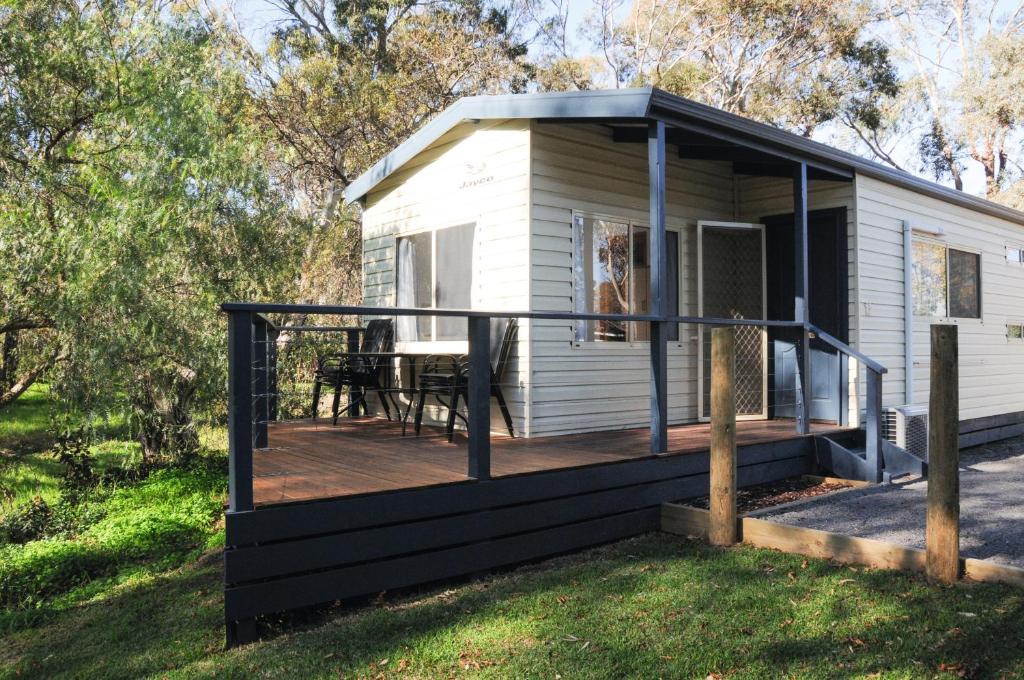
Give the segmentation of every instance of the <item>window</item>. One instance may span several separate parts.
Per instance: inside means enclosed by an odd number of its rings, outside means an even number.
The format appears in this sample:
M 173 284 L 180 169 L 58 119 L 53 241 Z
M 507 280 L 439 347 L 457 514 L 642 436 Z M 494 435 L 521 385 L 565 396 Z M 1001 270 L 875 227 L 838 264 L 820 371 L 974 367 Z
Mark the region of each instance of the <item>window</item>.
M 980 255 L 946 246 L 932 241 L 914 240 L 913 245 L 913 267 L 912 274 L 914 315 L 919 316 L 961 318 L 981 318 Z
M 1008 262 L 1015 263 L 1020 263 L 1024 262 L 1024 248 L 1010 246 L 1006 246 L 1006 258 Z
M 650 228 L 624 220 L 576 215 L 574 221 L 574 306 L 576 311 L 610 314 L 645 314 L 650 312 Z M 577 323 L 575 336 L 577 341 L 597 341 L 620 342 L 649 340 L 649 326 L 646 322 L 602 321 Z M 668 288 L 665 293 L 666 307 L 672 313 L 678 309 L 678 233 L 669 231 L 667 235 Z M 669 340 L 678 340 L 678 328 L 674 325 L 669 332 Z
M 1024 339 L 1024 324 L 1016 323 L 1011 323 L 1006 325 L 1008 340 L 1020 342 Z
M 442 229 L 397 238 L 397 307 L 470 309 L 473 295 L 475 223 Z M 450 317 L 414 317 L 404 316 L 398 318 L 397 337 L 398 341 L 465 340 L 467 336 L 466 319 Z

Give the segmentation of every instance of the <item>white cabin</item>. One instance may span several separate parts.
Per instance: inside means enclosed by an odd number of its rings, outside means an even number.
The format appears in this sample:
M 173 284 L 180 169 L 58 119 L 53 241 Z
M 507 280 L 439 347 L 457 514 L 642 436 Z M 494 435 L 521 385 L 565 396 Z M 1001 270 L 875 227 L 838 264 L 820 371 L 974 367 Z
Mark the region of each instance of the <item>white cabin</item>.
M 950 322 L 960 327 L 960 415 L 967 444 L 1024 432 L 1024 214 L 784 132 L 654 89 L 465 98 L 442 113 L 347 188 L 346 199 L 363 205 L 363 304 L 368 306 L 643 314 L 669 315 L 807 321 L 885 366 L 882 406 L 928 405 L 929 324 Z M 501 380 L 518 436 L 532 437 L 647 426 L 651 417 L 651 350 L 647 323 L 521 319 L 514 363 Z M 794 417 L 798 340 L 786 328 L 740 327 L 737 396 L 740 417 L 754 419 Z M 865 369 L 816 340 L 810 343 L 809 418 L 854 425 L 864 420 Z M 667 331 L 667 423 L 697 423 L 706 417 L 706 327 L 682 322 Z M 466 352 L 465 319 L 398 317 L 395 336 L 400 350 Z M 659 221 L 653 181 L 659 147 L 664 155 L 664 275 L 657 300 L 652 299 L 652 221 Z

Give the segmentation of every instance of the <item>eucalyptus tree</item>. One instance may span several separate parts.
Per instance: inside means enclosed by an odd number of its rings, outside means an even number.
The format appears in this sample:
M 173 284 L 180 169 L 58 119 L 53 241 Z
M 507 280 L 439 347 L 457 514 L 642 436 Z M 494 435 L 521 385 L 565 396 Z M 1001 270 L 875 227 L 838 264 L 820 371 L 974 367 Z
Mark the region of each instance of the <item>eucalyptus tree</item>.
M 809 135 L 826 122 L 843 122 L 847 117 L 869 126 L 878 119 L 878 103 L 897 94 L 899 84 L 885 45 L 866 37 L 864 29 L 871 17 L 868 5 L 861 1 L 803 0 L 641 0 L 595 0 L 585 24 L 585 34 L 605 61 L 606 72 L 614 86 L 653 85 L 729 111 Z
M 58 361 L 47 378 L 69 409 L 86 413 L 128 405 L 147 456 L 194 450 L 193 416 L 197 409 L 217 409 L 225 377 L 223 326 L 216 305 L 226 299 L 275 295 L 294 278 L 297 251 L 305 236 L 305 224 L 289 213 L 288 196 L 272 182 L 265 167 L 266 138 L 252 120 L 252 108 L 244 72 L 200 17 L 176 4 L 144 1 L 92 2 L 29 0 L 0 11 L 0 279 L 4 300 L 0 330 L 37 333 L 40 361 Z
M 525 45 L 517 38 L 519 14 L 486 0 L 283 0 L 277 4 L 284 14 L 264 51 L 246 44 L 242 31 L 232 30 L 240 50 L 249 60 L 259 120 L 278 142 L 272 161 L 279 180 L 295 188 L 302 200 L 296 204 L 317 217 L 317 230 L 308 241 L 300 281 L 303 300 L 357 301 L 361 293 L 358 278 L 360 259 L 358 212 L 340 208 L 342 191 L 353 179 L 437 113 L 464 95 L 521 91 L 526 88 L 530 74 Z M 231 27 L 230 15 L 210 15 L 215 25 Z
M 884 35 L 909 76 L 905 110 L 919 113 L 927 123 L 918 138 L 917 149 L 922 169 L 929 171 L 938 179 L 949 178 L 957 189 L 963 189 L 965 170 L 976 162 L 984 173 L 986 196 L 1011 201 L 1022 192 L 1012 185 L 1020 179 L 1024 161 L 1024 93 L 1024 1 L 1015 0 L 880 0 L 879 13 L 886 23 Z

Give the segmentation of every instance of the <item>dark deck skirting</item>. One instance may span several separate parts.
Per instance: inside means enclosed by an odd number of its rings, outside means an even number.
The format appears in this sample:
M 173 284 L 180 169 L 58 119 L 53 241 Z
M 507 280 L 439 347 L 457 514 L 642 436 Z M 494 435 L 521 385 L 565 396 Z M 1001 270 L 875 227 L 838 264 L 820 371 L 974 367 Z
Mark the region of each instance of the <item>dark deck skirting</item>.
M 652 531 L 659 527 L 659 504 L 707 493 L 709 457 L 706 450 L 683 454 L 640 457 L 573 468 L 515 474 L 484 481 L 464 481 L 432 486 L 266 506 L 226 515 L 225 612 L 231 644 L 245 641 L 252 633 L 251 620 L 257 616 L 459 577 L 540 559 Z M 813 438 L 775 434 L 772 440 L 739 447 L 739 485 L 746 486 L 809 472 L 813 465 Z

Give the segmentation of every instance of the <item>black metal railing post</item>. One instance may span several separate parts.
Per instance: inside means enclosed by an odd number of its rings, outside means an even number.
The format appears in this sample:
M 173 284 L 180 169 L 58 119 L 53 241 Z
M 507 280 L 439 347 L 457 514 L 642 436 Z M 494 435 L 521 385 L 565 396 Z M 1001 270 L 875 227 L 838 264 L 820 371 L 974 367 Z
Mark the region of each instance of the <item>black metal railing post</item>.
M 468 476 L 480 480 L 490 480 L 490 381 L 491 377 L 490 354 L 490 318 L 482 316 L 468 317 L 469 373 L 467 396 L 468 458 Z
M 229 510 L 233 512 L 253 510 L 253 360 L 254 314 L 247 311 L 230 311 L 228 321 L 228 428 L 229 450 Z
M 882 374 L 867 366 L 866 371 L 866 444 L 865 453 L 868 469 L 869 481 L 877 483 L 882 481 L 882 471 L 883 465 L 881 419 L 882 399 Z
M 270 378 L 269 374 L 270 364 L 269 340 L 271 335 L 269 324 L 261 315 L 255 315 L 253 326 L 253 409 L 254 429 L 253 448 L 266 448 L 268 440 Z

